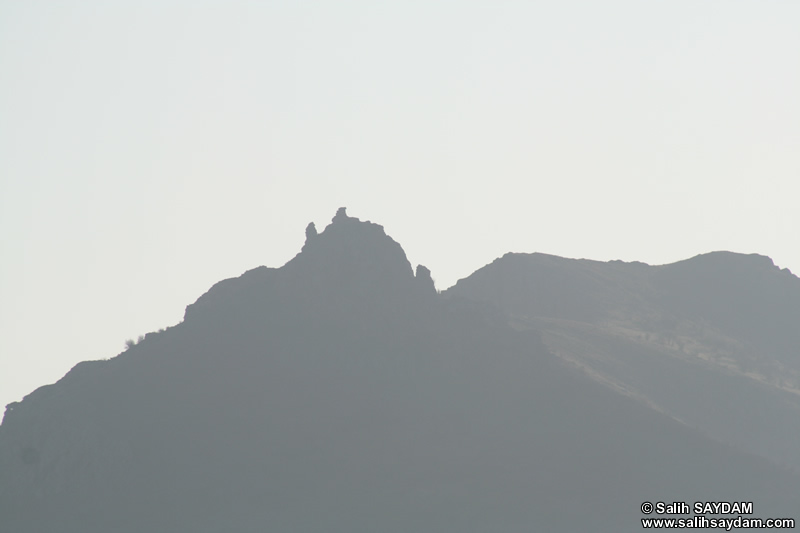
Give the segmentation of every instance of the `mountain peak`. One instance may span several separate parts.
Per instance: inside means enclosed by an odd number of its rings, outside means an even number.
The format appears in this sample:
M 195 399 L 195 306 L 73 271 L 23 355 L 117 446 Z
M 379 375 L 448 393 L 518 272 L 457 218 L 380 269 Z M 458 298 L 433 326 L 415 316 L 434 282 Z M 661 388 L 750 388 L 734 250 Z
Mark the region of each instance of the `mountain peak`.
M 340 207 L 331 222 L 323 231 L 318 233 L 313 222 L 306 227 L 306 241 L 300 253 L 282 268 L 308 274 L 314 271 L 317 276 L 326 273 L 340 277 L 364 276 L 391 283 L 401 283 L 414 278 L 412 268 L 401 246 L 385 232 L 383 226 L 346 215 L 346 207 Z
M 701 254 L 685 260 L 659 267 L 666 275 L 687 275 L 693 277 L 725 278 L 730 280 L 743 279 L 753 276 L 770 276 L 777 273 L 790 274 L 787 269 L 780 269 L 770 257 L 756 253 L 746 254 L 727 251 L 716 251 L 708 253 Z
M 312 221 L 306 230 L 306 242 L 301 252 L 284 267 L 290 270 L 294 269 L 315 279 L 326 279 L 343 287 L 367 284 L 371 287 L 382 286 L 389 291 L 406 291 L 412 283 L 416 291 L 436 293 L 430 270 L 421 265 L 417 265 L 416 276 L 402 247 L 378 224 L 347 215 L 345 207 L 340 207 L 331 222 L 321 233 L 317 233 Z
M 682 263 L 706 264 L 710 266 L 731 265 L 731 264 L 746 265 L 755 268 L 775 269 L 776 265 L 770 257 L 755 253 L 748 254 L 721 250 L 697 255 L 684 261 L 677 262 Z
M 346 207 L 340 207 L 337 211 L 333 219 L 332 218 L 332 222 L 335 222 L 343 220 L 349 218 L 346 212 Z
M 429 270 L 420 264 L 416 277 L 401 245 L 385 233 L 383 226 L 346 215 L 346 208 L 340 207 L 330 223 L 321 233 L 311 221 L 305 229 L 305 242 L 300 252 L 282 267 L 276 269 L 261 267 L 248 271 L 239 278 L 224 280 L 216 284 L 194 304 L 188 307 L 186 317 L 200 309 L 225 309 L 225 313 L 232 314 L 228 305 L 239 305 L 246 300 L 251 309 L 261 308 L 303 295 L 303 300 L 319 308 L 363 308 L 376 309 L 392 305 L 390 302 L 422 295 L 435 295 L 436 291 Z

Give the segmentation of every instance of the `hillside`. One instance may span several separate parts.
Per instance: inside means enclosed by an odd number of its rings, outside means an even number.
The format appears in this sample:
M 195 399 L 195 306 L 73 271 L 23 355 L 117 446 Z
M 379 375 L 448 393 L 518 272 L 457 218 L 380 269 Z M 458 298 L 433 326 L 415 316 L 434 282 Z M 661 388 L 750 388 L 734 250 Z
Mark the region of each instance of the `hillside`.
M 0 533 L 220 532 L 398 532 L 639 531 L 642 501 L 754 501 L 757 516 L 792 516 L 798 507 L 800 477 L 776 464 L 713 438 L 683 422 L 655 399 L 607 386 L 627 383 L 611 370 L 625 365 L 613 346 L 597 354 L 597 369 L 591 366 L 591 349 L 572 346 L 612 338 L 607 301 L 629 310 L 685 305 L 678 299 L 655 301 L 623 287 L 627 280 L 650 287 L 642 265 L 612 265 L 603 276 L 587 270 L 552 268 L 562 285 L 542 284 L 537 273 L 520 286 L 529 266 L 513 264 L 514 272 L 492 272 L 506 257 L 440 296 L 425 266 L 413 270 L 402 249 L 379 225 L 349 217 L 342 208 L 322 233 L 309 224 L 302 252 L 281 268 L 258 267 L 237 278 L 221 281 L 187 308 L 184 321 L 141 342 L 110 360 L 81 363 L 55 384 L 42 387 L 8 408 L 0 430 Z M 668 354 L 669 342 L 635 340 L 643 332 L 631 317 L 626 328 L 619 324 L 621 343 L 639 343 L 654 352 L 648 358 L 699 365 Z M 757 387 L 773 387 L 766 376 L 746 378 Z M 498 300 L 493 298 L 496 283 L 506 284 Z M 715 334 L 726 335 L 724 324 L 713 324 Z M 786 362 L 788 353 L 779 352 L 773 360 Z M 635 366 L 630 371 L 637 380 L 642 372 Z M 549 317 L 536 306 L 554 309 Z
M 642 263 L 604 262 L 567 259 L 541 254 L 508 254 L 462 280 L 445 293 L 450 296 L 488 303 L 507 313 L 516 329 L 538 331 L 551 351 L 597 380 L 713 437 L 782 464 L 800 467 L 800 361 L 800 280 L 789 271 L 777 268 L 767 256 L 714 252 L 669 265 L 651 266 Z

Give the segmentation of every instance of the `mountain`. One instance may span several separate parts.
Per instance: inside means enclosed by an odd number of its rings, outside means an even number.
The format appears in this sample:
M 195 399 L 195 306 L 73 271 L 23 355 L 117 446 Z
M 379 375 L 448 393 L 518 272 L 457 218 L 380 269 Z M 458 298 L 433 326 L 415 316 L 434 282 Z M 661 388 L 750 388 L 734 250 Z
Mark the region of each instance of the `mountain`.
M 713 252 L 673 264 L 657 266 L 617 261 L 606 262 L 567 259 L 541 254 L 507 254 L 459 282 L 445 294 L 490 304 L 508 314 L 516 329 L 539 331 L 549 350 L 595 379 L 719 440 L 800 470 L 800 365 L 800 279 L 763 256 Z
M 0 533 L 220 532 L 395 532 L 640 531 L 643 501 L 753 501 L 757 516 L 790 516 L 797 508 L 800 476 L 764 458 L 722 442 L 578 368 L 553 339 L 559 330 L 539 327 L 545 320 L 529 312 L 523 290 L 551 292 L 557 305 L 559 287 L 538 288 L 534 276 L 527 287 L 508 288 L 515 305 L 492 298 L 494 284 L 519 282 L 488 268 L 439 295 L 425 266 L 412 267 L 399 244 L 386 235 L 381 226 L 349 217 L 342 208 L 322 233 L 309 224 L 302 252 L 281 268 L 260 267 L 215 285 L 188 308 L 181 324 L 153 334 L 112 359 L 80 363 L 56 384 L 41 387 L 7 409 L 0 431 Z M 556 321 L 602 323 L 609 281 L 588 274 L 577 287 L 566 272 L 562 280 L 566 305 L 559 307 Z M 615 269 L 648 269 L 642 265 L 613 265 L 609 277 L 627 278 Z M 621 294 L 621 307 L 645 297 Z M 594 305 L 579 310 L 582 298 L 596 298 Z M 663 305 L 685 305 L 678 299 L 663 299 Z M 514 265 L 524 279 L 527 265 Z

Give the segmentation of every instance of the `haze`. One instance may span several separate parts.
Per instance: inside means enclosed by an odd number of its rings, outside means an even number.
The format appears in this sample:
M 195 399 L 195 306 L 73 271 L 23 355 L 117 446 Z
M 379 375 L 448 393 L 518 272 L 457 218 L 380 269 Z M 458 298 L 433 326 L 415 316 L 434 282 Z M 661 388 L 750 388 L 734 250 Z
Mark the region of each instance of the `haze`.
M 42 384 L 54 382 L 79 361 L 112 357 L 124 349 L 124 340 L 179 322 L 186 307 L 216 282 L 259 265 L 280 266 L 301 249 L 305 224 L 344 205 L 359 218 L 379 221 L 406 249 L 412 262 L 428 265 L 440 290 L 508 251 L 666 263 L 714 250 L 761 253 L 800 273 L 798 197 L 800 172 L 800 3 L 787 1 L 609 2 L 342 2 L 266 3 L 244 2 L 1 2 L 0 16 L 0 406 L 19 399 Z

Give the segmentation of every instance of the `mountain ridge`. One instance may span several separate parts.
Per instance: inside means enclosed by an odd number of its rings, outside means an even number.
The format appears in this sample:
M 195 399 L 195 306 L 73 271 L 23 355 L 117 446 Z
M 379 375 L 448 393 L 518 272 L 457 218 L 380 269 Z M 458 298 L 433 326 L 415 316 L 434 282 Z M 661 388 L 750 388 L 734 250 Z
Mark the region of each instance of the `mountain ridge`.
M 448 532 L 518 531 L 535 527 L 550 531 L 639 531 L 639 506 L 644 498 L 760 502 L 759 512 L 781 515 L 796 507 L 800 476 L 765 459 L 707 435 L 575 369 L 564 356 L 564 346 L 553 344 L 554 330 L 469 294 L 437 293 L 427 268 L 418 265 L 415 274 L 402 249 L 379 225 L 351 218 L 342 208 L 322 233 L 310 224 L 302 251 L 281 268 L 259 267 L 218 283 L 187 308 L 183 323 L 153 334 L 113 359 L 76 365 L 61 381 L 38 389 L 10 409 L 0 428 L 0 533 L 101 533 L 254 531 L 363 532 L 443 531 Z
M 800 387 L 800 279 L 762 255 L 713 252 L 671 264 L 652 266 L 640 263 L 582 261 L 539 255 L 504 256 L 445 291 L 445 295 L 457 296 L 488 303 L 509 314 L 518 328 L 540 331 L 550 350 L 597 379 L 717 438 L 796 469 L 800 467 L 800 457 L 792 444 L 800 435 L 797 417 Z M 770 433 L 781 438 L 767 438 Z

